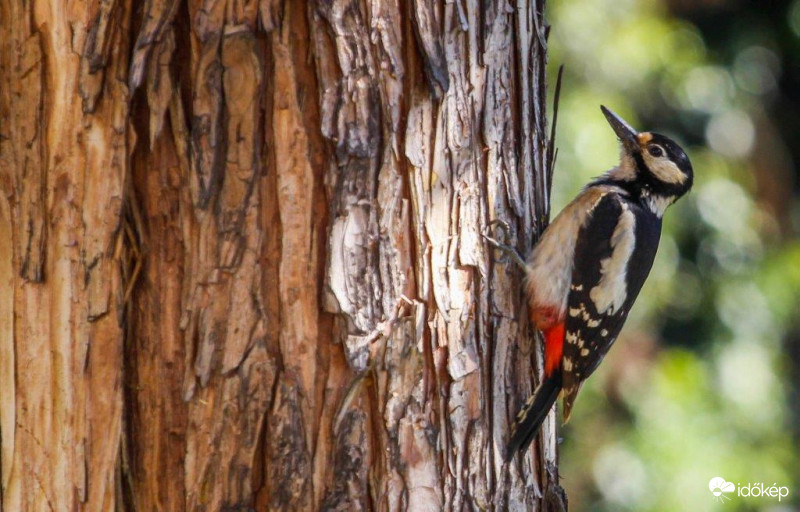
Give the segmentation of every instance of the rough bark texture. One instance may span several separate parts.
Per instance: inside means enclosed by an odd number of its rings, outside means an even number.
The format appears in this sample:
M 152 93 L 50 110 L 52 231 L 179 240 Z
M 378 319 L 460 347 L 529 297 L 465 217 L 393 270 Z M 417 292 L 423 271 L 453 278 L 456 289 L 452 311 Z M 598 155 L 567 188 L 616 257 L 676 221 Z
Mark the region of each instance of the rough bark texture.
M 545 81 L 546 37 L 542 0 L 92 0 L 85 2 L 3 0 L 0 4 L 0 243 L 0 449 L 0 512 L 51 510 L 560 510 L 565 499 L 557 484 L 555 432 L 551 418 L 531 455 L 507 465 L 501 460 L 510 418 L 536 385 L 541 359 L 524 319 L 519 270 L 491 252 L 481 235 L 495 218 L 507 222 L 509 239 L 528 250 L 547 220 L 550 181 L 546 167 Z

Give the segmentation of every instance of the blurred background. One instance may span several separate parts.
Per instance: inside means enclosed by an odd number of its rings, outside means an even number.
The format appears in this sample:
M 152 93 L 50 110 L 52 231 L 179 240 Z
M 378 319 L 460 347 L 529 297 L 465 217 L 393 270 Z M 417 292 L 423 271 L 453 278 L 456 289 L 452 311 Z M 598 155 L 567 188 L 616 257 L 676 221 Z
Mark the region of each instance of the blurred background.
M 800 182 L 800 1 L 668 0 L 553 0 L 549 1 L 551 84 L 560 63 L 566 66 L 557 133 L 558 156 L 554 178 L 553 211 L 559 211 L 585 182 L 617 163 L 616 140 L 599 109 L 600 103 L 609 106 L 638 128 L 667 134 L 687 148 L 697 176 L 693 191 L 669 210 L 655 267 L 617 344 L 581 393 L 570 424 L 562 430 L 561 475 L 573 511 L 605 511 L 800 510 Z M 790 498 L 738 497 L 718 503 L 707 486 L 714 476 L 739 485 L 754 483 L 789 487 Z

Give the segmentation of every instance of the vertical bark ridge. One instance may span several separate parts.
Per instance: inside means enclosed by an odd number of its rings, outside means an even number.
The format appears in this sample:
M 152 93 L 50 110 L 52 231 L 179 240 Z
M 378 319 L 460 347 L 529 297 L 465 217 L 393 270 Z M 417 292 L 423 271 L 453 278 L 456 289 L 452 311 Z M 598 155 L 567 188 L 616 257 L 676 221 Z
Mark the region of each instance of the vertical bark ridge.
M 191 213 L 191 200 L 181 190 L 188 177 L 182 169 L 171 137 L 159 137 L 151 148 L 139 144 L 133 160 L 131 201 L 141 210 L 142 240 L 140 249 L 142 262 L 141 276 L 131 296 L 127 321 L 125 359 L 125 415 L 128 456 L 130 460 L 126 481 L 130 482 L 133 502 L 127 505 L 131 510 L 185 510 L 185 460 L 188 408 L 181 392 L 186 359 L 183 334 L 180 326 L 185 254 L 180 218 Z M 139 114 L 136 127 L 144 133 L 147 129 L 147 119 Z
M 0 428 L 2 440 L 2 508 L 8 510 L 101 510 L 115 506 L 115 470 L 118 460 L 122 405 L 122 333 L 118 322 L 122 288 L 114 250 L 117 245 L 129 151 L 127 90 L 123 80 L 127 66 L 130 1 L 91 3 L 84 9 L 65 9 L 42 2 L 5 1 L 0 16 L 3 87 L 3 118 L 11 121 L 9 137 L 0 136 L 1 175 L 15 177 L 9 208 L 4 210 L 7 233 L 14 246 L 7 254 L 19 270 L 19 277 L 4 276 L 10 299 L 3 303 L 12 323 L 5 325 L 0 343 L 5 356 L 0 377 L 4 398 L 11 389 L 13 399 L 4 399 Z
M 14 196 L 14 215 L 22 227 L 16 242 L 21 259 L 18 263 L 20 276 L 29 281 L 38 282 L 43 281 L 46 236 L 45 209 L 44 162 L 46 158 L 43 129 L 45 125 L 42 41 L 40 33 L 34 28 L 32 6 L 24 2 L 10 2 L 2 8 L 3 40 L 2 62 L 4 83 L 4 136 L 0 139 L 8 172 L 3 174 L 12 178 L 11 189 L 7 188 L 6 193 Z

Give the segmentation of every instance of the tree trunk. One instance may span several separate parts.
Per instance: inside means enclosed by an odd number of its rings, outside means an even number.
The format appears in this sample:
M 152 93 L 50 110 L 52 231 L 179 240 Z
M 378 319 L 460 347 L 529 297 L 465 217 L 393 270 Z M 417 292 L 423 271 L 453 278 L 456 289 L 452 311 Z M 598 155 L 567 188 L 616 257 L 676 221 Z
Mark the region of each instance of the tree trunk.
M 3 0 L 0 4 L 0 280 L 7 293 L 0 294 L 0 506 L 3 512 L 51 510 L 559 510 L 565 500 L 557 483 L 555 425 L 551 417 L 530 455 L 507 464 L 502 460 L 509 422 L 539 380 L 541 353 L 528 331 L 518 268 L 492 252 L 480 235 L 494 219 L 503 220 L 520 250 L 528 250 L 547 220 L 549 187 L 545 107 L 546 31 L 542 2 L 383 0 L 94 0 L 83 3 L 39 0 Z

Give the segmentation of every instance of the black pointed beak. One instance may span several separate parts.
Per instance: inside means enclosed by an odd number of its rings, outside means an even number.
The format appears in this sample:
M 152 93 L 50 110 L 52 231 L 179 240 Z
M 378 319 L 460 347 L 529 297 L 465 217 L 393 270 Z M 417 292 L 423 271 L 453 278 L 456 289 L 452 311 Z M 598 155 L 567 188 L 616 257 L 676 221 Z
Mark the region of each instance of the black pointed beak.
M 623 119 L 611 110 L 601 105 L 601 109 L 607 120 L 618 137 L 619 139 L 629 152 L 633 152 L 634 150 L 638 150 L 639 146 L 637 136 L 637 131 L 632 127 Z

